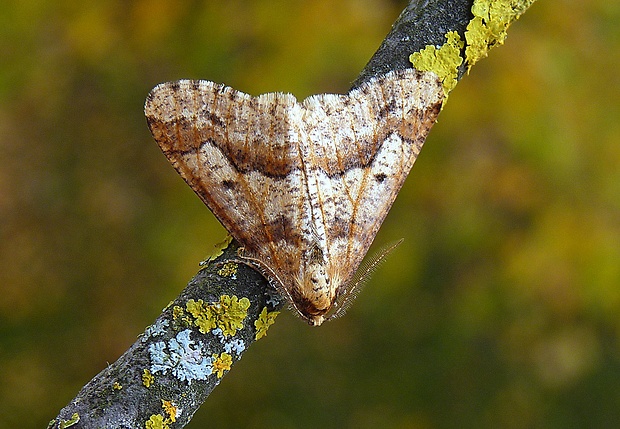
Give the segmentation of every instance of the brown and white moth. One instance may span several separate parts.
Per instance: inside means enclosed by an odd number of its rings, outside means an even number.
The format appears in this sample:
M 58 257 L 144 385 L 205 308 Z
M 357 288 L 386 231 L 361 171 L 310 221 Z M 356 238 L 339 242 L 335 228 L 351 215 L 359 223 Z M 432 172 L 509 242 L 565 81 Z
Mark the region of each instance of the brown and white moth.
M 443 88 L 435 75 L 408 69 L 391 72 L 369 81 L 345 95 L 325 94 L 311 96 L 300 102 L 291 94 L 269 93 L 254 97 L 214 82 L 185 80 L 160 84 L 152 90 L 146 101 L 145 112 L 152 135 L 174 167 L 244 249 L 243 261 L 258 268 L 276 287 L 303 319 L 316 327 L 325 320 L 340 315 L 356 287 L 388 249 L 356 275 L 357 270 L 419 153 L 424 141 L 440 110 L 443 99 Z

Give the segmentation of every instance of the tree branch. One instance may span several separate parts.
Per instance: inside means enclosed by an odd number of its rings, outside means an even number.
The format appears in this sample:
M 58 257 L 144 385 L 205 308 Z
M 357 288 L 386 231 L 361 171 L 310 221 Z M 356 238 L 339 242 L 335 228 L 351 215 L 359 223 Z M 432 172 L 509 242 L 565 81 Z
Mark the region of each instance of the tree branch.
M 200 270 L 183 291 L 161 314 L 157 319 L 122 356 L 92 379 L 50 424 L 50 428 L 180 428 L 185 426 L 231 366 L 255 340 L 263 335 L 283 305 L 282 300 L 263 277 L 248 266 L 225 261 L 236 260 L 238 244 L 233 242 L 215 259 L 210 261 Z M 414 0 L 406 7 L 377 51 L 352 85 L 356 87 L 373 77 L 397 69 L 411 68 L 410 55 L 430 45 L 437 47 L 445 44 L 447 32 L 454 31 L 465 41 L 465 31 L 473 16 L 471 11 L 473 0 Z M 467 64 L 464 60 L 458 67 L 458 80 L 463 74 Z M 509 3 L 525 2 L 529 4 L 530 0 L 504 0 Z
M 119 359 L 95 376 L 59 414 L 49 427 L 102 428 L 144 428 L 148 420 L 160 421 L 161 425 L 152 428 L 184 427 L 231 366 L 254 341 L 263 335 L 282 305 L 281 299 L 260 274 L 244 265 L 226 261 L 237 258 L 238 245 L 227 240 L 222 254 L 207 262 L 176 299 L 167 306 L 157 319 Z
M 463 37 L 467 25 L 473 16 L 471 12 L 473 0 L 412 0 L 395 21 L 390 32 L 354 82 L 352 88 L 358 87 L 373 77 L 384 74 L 390 71 L 403 69 L 412 67 L 409 57 L 412 53 L 420 51 L 428 45 L 441 46 L 446 42 L 445 34 L 451 31 L 456 31 Z M 461 66 L 461 77 L 465 69 Z

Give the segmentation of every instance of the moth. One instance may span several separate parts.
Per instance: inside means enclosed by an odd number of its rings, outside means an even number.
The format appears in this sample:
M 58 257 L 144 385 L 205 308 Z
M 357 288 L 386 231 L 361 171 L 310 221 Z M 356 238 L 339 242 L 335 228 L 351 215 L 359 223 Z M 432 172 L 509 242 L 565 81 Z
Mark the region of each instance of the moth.
M 436 75 L 405 68 L 372 79 L 344 95 L 330 94 L 313 95 L 300 102 L 291 94 L 269 93 L 254 97 L 221 84 L 200 80 L 183 80 L 157 85 L 146 98 L 145 113 L 151 133 L 172 165 L 244 249 L 241 259 L 264 274 L 303 319 L 315 326 L 342 314 L 362 282 L 391 248 L 386 249 L 359 270 L 360 265 L 419 153 L 424 141 L 440 110 L 443 99 L 443 89 Z

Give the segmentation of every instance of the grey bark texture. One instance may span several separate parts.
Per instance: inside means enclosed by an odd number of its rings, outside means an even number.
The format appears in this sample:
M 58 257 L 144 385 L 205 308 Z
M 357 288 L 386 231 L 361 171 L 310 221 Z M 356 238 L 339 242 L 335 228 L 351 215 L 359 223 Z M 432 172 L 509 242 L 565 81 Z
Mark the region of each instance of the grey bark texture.
M 168 427 L 180 428 L 185 426 L 204 401 L 221 380 L 215 373 L 204 379 L 181 380 L 173 371 L 174 364 L 182 370 L 183 362 L 169 362 L 170 369 L 164 373 L 153 371 L 153 347 L 157 348 L 157 344 L 166 344 L 166 354 L 171 354 L 170 342 L 179 338 L 179 333 L 187 329 L 191 330 L 190 338 L 193 342 L 192 351 L 196 351 L 199 341 L 205 350 L 219 354 L 225 351 L 225 344 L 220 336 L 201 333 L 195 325 L 187 322 L 194 319 L 185 310 L 187 301 L 217 303 L 222 295 L 235 296 L 239 299 L 248 298 L 250 303 L 243 326 L 230 340 L 243 342 L 245 349 L 255 341 L 256 330 L 253 322 L 257 320 L 264 307 L 271 311 L 281 308 L 281 299 L 259 273 L 242 264 L 238 264 L 236 274 L 225 273 L 225 261 L 237 258 L 238 245 L 231 243 L 218 258 L 210 262 L 196 274 L 177 298 L 167 306 L 156 320 L 120 358 L 96 375 L 60 413 L 49 425 L 54 428 L 107 428 L 124 429 L 143 428 L 152 415 L 159 415 L 169 419 L 163 407 L 162 401 L 169 401 L 181 412 Z M 154 378 L 149 387 L 145 386 L 143 375 L 146 368 Z M 234 363 L 240 359 L 243 352 L 230 351 Z M 191 350 L 185 350 L 191 353 L 185 356 L 195 365 L 197 359 L 192 359 Z M 75 418 L 76 412 L 79 419 L 74 425 L 68 426 Z M 183 314 L 178 314 L 178 308 L 184 309 Z
M 199 348 L 220 355 L 233 341 L 244 346 L 230 353 L 233 365 L 255 340 L 256 330 L 254 323 L 264 308 L 271 311 L 280 309 L 283 305 L 280 298 L 261 275 L 244 264 L 239 264 L 235 276 L 221 274 L 224 261 L 237 258 L 238 245 L 233 241 L 222 255 L 198 272 L 181 293 L 160 315 L 157 319 L 118 360 L 104 369 L 82 388 L 75 398 L 50 423 L 49 428 L 145 428 L 152 416 L 161 416 L 171 428 L 183 428 L 222 378 L 214 374 L 207 376 L 192 372 L 210 356 L 201 355 Z M 354 88 L 373 77 L 396 69 L 410 68 L 409 55 L 429 45 L 441 46 L 445 41 L 444 33 L 456 30 L 463 37 L 465 27 L 472 16 L 470 11 L 473 0 L 428 0 L 424 1 L 411 1 L 395 22 L 389 34 L 353 84 Z M 188 301 L 211 303 L 217 302 L 224 295 L 249 298 L 250 304 L 242 328 L 226 340 L 211 333 L 202 333 L 179 313 L 179 308 L 184 309 Z M 170 408 L 166 409 L 163 400 L 173 405 L 181 413 L 171 419 Z M 146 369 L 155 380 L 147 387 L 144 381 Z M 189 329 L 190 333 L 184 342 L 180 335 Z
M 351 88 L 356 88 L 375 76 L 381 75 L 393 70 L 398 70 L 412 67 L 409 57 L 412 53 L 420 51 L 428 45 L 442 46 L 446 41 L 445 34 L 450 31 L 457 31 L 463 41 L 466 26 L 473 17 L 471 9 L 474 0 L 411 0 L 394 23 L 390 32 L 354 82 Z M 460 69 L 459 78 L 463 75 L 465 68 L 464 63 Z

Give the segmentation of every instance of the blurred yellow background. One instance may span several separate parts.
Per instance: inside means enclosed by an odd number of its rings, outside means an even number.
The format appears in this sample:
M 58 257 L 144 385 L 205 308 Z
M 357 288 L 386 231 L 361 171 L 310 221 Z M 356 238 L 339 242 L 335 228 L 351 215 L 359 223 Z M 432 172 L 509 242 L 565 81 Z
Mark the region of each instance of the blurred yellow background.
M 611 428 L 620 422 L 620 2 L 540 1 L 511 27 L 506 45 L 492 51 L 454 90 L 377 239 L 377 245 L 405 237 L 405 241 L 377 273 L 345 317 L 314 330 L 290 314 L 282 314 L 265 339 L 252 346 L 199 411 L 188 428 Z M 197 264 L 226 233 L 164 158 L 148 132 L 142 110 L 146 93 L 159 82 L 189 77 L 215 80 L 252 94 L 274 91 L 293 92 L 299 99 L 318 92 L 345 92 L 382 40 L 406 2 L 382 0 L 146 1 L 8 0 L 0 12 L 0 428 L 42 428 L 107 362 L 114 362 L 198 270 Z

